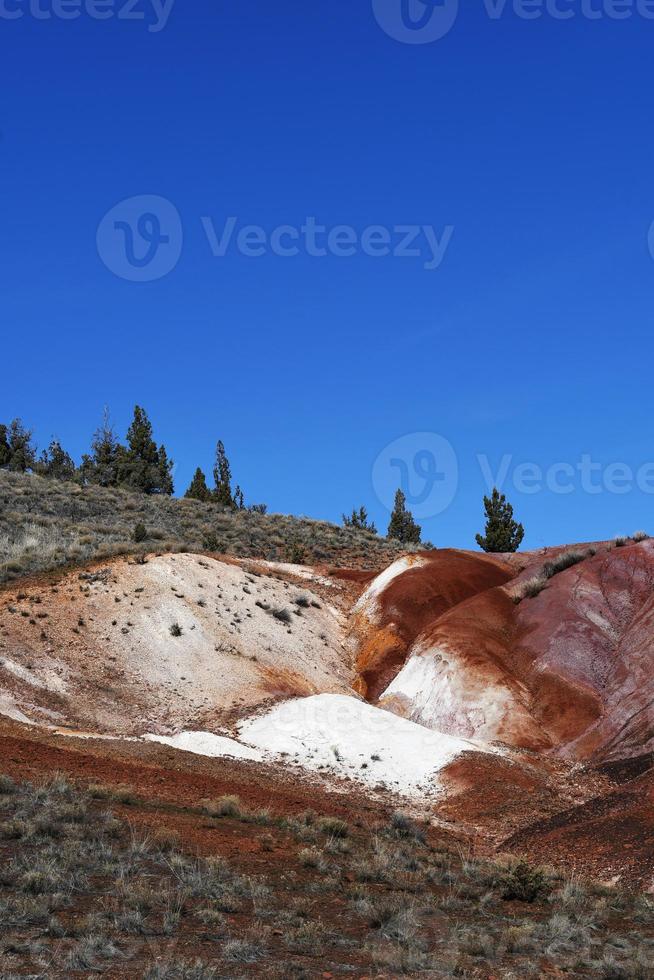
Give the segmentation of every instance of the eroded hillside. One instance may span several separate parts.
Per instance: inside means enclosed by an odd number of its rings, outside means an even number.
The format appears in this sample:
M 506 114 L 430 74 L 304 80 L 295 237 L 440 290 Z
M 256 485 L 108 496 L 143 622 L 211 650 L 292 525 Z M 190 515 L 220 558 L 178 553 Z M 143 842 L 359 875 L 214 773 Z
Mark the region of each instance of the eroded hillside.
M 118 558 L 5 586 L 0 596 L 0 713 L 39 742 L 77 752 L 92 746 L 92 758 L 137 758 L 157 767 L 161 752 L 170 752 L 181 769 L 202 757 L 209 772 L 229 761 L 242 770 L 241 783 L 289 784 L 347 795 L 355 788 L 377 804 L 395 799 L 490 851 L 509 841 L 542 858 L 540 842 L 546 835 L 565 861 L 646 882 L 654 873 L 651 761 L 654 544 L 645 540 L 501 557 L 446 550 L 404 556 L 380 572 L 178 553 Z M 599 829 L 584 852 L 577 848 L 586 813 Z M 616 760 L 637 768 L 615 770 Z

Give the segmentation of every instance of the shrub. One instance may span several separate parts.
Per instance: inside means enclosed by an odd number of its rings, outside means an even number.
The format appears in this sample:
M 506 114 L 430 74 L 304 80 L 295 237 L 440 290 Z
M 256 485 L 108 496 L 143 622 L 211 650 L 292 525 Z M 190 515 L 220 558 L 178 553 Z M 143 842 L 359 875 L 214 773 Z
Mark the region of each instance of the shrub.
M 290 541 L 286 549 L 286 561 L 292 564 L 302 564 L 306 563 L 307 557 L 307 553 L 306 549 L 299 540 L 296 538 Z
M 500 881 L 501 896 L 506 901 L 520 901 L 532 903 L 539 898 L 544 897 L 550 893 L 552 886 L 544 871 L 539 868 L 531 866 L 526 861 L 522 860 L 507 869 Z
M 644 531 L 641 530 L 634 533 L 632 537 L 634 542 L 638 543 L 649 539 L 649 535 Z
M 183 631 L 179 624 L 176 622 L 170 626 L 170 634 L 174 637 L 178 637 L 182 636 Z
M 140 543 L 146 540 L 148 536 L 147 530 L 145 526 L 142 522 L 138 522 L 134 528 L 133 535 L 133 539 L 135 543 Z
M 204 805 L 204 809 L 207 814 L 212 817 L 227 817 L 240 818 L 243 814 L 240 798 L 235 795 L 226 795 L 214 800 L 207 801 Z
M 329 817 L 325 817 L 317 820 L 316 825 L 319 830 L 326 834 L 337 837 L 347 837 L 349 833 L 349 828 L 347 823 L 339 818 Z
M 178 851 L 180 847 L 181 839 L 179 833 L 176 831 L 166 827 L 160 827 L 155 830 L 152 836 L 152 844 L 158 850 L 164 852 Z
M 568 551 L 559 555 L 551 561 L 547 562 L 543 567 L 543 574 L 546 579 L 550 579 L 557 574 L 581 562 L 585 559 L 586 555 L 577 551 Z
M 313 868 L 323 873 L 327 870 L 328 864 L 321 852 L 317 847 L 302 849 L 298 854 L 300 862 L 304 867 Z
M 391 829 L 395 836 L 408 839 L 412 839 L 424 843 L 425 838 L 423 833 L 407 815 L 400 811 L 395 811 L 391 817 L 390 823 Z
M 12 794 L 16 792 L 16 785 L 12 779 L 8 776 L 0 773 L 0 794 Z
M 539 576 L 535 576 L 524 582 L 522 587 L 521 598 L 534 598 L 537 596 L 546 588 L 547 580 Z
M 210 531 L 204 534 L 203 545 L 206 550 L 212 552 L 218 552 L 221 550 L 219 538 L 214 532 Z

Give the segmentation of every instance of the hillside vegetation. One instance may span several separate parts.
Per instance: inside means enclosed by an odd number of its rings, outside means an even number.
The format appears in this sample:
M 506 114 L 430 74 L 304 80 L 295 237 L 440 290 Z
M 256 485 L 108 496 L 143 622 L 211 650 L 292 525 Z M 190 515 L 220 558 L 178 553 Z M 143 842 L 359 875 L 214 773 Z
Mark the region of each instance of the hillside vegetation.
M 208 551 L 243 557 L 256 557 L 274 561 L 323 563 L 354 567 L 382 568 L 411 548 L 355 528 L 346 528 L 306 518 L 231 509 L 218 503 L 135 493 L 124 489 L 89 486 L 0 470 L 0 583 L 34 572 L 118 554 L 181 551 Z
M 317 976 L 357 975 L 500 978 L 562 976 L 642 980 L 652 976 L 652 900 L 511 859 L 494 863 L 455 853 L 399 812 L 370 829 L 310 811 L 279 817 L 267 810 L 247 811 L 236 796 L 225 796 L 184 812 L 185 821 L 211 828 L 212 845 L 202 858 L 186 852 L 171 824 L 176 812 L 146 814 L 164 819 L 159 826 L 143 825 L 140 798 L 128 788 L 76 784 L 59 774 L 37 784 L 19 783 L 0 773 L 1 932 L 0 968 L 5 976 L 139 976 L 154 980 L 207 980 L 256 976 L 302 980 Z M 245 837 L 249 846 L 233 849 L 227 861 L 223 852 Z M 99 801 L 113 801 L 112 811 Z

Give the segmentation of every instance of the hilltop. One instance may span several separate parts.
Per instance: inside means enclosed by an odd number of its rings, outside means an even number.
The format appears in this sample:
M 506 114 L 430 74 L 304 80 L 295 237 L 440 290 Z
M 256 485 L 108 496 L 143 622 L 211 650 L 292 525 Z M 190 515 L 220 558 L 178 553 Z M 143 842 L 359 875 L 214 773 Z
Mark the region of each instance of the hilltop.
M 215 502 L 140 493 L 43 478 L 37 475 L 11 473 L 0 469 L 0 582 L 35 572 L 121 554 L 137 554 L 157 550 L 163 553 L 203 551 L 295 563 L 319 563 L 379 569 L 412 548 L 356 528 L 347 528 L 307 518 L 231 509 Z M 139 544 L 133 540 L 137 524 L 144 524 L 147 538 Z

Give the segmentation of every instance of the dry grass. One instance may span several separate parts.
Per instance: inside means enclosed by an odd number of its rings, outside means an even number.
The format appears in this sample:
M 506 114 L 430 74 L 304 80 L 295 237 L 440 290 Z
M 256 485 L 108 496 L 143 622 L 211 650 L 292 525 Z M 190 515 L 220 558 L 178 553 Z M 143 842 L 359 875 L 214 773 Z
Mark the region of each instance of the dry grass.
M 207 551 L 279 561 L 320 562 L 380 569 L 411 548 L 368 533 L 299 517 L 226 510 L 218 504 L 185 499 L 141 495 L 125 491 L 95 487 L 81 488 L 73 483 L 46 480 L 40 477 L 0 471 L 0 581 L 10 580 L 29 573 L 121 554 L 141 555 L 148 552 Z M 147 536 L 140 542 L 134 541 L 136 525 L 144 526 Z
M 155 979 L 261 976 L 293 978 L 333 975 L 535 978 L 545 975 L 647 980 L 654 969 L 654 914 L 652 900 L 535 868 L 520 860 L 486 861 L 434 847 L 406 815 L 399 813 L 375 828 L 348 827 L 346 838 L 329 833 L 335 820 L 308 812 L 284 819 L 265 817 L 283 857 L 265 867 L 266 877 L 216 856 L 204 859 L 181 852 L 176 835 L 159 831 L 147 836 L 115 818 L 100 799 L 116 798 L 103 787 L 85 791 L 57 776 L 38 786 L 0 778 L 0 930 L 0 975 L 65 977 L 111 971 L 112 976 L 142 976 Z M 262 835 L 256 817 L 231 796 L 215 801 L 215 828 L 225 829 L 222 842 Z

